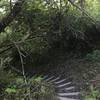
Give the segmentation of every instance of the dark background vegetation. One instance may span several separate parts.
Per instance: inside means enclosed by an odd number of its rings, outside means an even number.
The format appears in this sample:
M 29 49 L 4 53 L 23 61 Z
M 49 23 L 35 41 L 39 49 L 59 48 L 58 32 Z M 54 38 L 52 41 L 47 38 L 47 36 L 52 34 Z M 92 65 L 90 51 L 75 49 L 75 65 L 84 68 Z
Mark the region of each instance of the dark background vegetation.
M 79 86 L 81 86 L 83 94 L 86 95 L 86 100 L 91 100 L 88 98 L 92 98 L 92 100 L 96 100 L 93 94 L 100 97 L 100 92 L 98 91 L 100 87 L 100 1 L 98 0 L 17 0 L 16 2 L 12 0 L 0 0 L 0 88 L 1 94 L 16 92 L 15 88 L 12 89 L 8 87 L 14 82 L 17 83 L 17 80 L 20 80 L 21 76 L 21 83 L 18 81 L 20 85 L 21 84 L 26 81 L 27 77 L 26 78 L 27 74 L 31 76 L 35 73 L 41 74 L 45 73 L 49 74 L 50 73 L 55 73 L 59 75 L 63 73 L 65 77 L 69 76 L 73 78 L 74 82 Z M 92 86 L 91 80 L 96 80 L 96 90 L 91 90 L 91 84 Z M 4 94 L 3 96 L 4 100 L 8 100 Z M 92 91 L 92 93 L 88 94 L 88 91 Z M 35 79 L 34 82 L 38 82 Z M 28 82 L 30 82 L 30 78 L 29 80 Z M 38 79 L 39 81 L 42 79 Z M 19 93 L 20 93 L 20 91 L 17 91 Z M 21 92 L 23 95 L 22 91 Z

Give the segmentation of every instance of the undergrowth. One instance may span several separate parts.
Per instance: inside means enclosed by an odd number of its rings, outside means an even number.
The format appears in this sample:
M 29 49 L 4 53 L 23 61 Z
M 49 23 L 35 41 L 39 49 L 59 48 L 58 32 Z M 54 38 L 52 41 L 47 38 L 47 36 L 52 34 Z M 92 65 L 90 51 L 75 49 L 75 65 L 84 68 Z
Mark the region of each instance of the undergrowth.
M 27 84 L 25 84 L 25 82 L 22 76 L 18 76 L 15 78 L 16 77 L 12 78 L 15 80 L 9 81 L 10 82 L 4 85 L 6 86 L 2 88 L 2 92 L 0 94 L 0 98 L 2 98 L 2 100 L 27 100 L 25 99 L 32 100 L 37 100 L 35 99 L 42 100 L 46 100 L 50 99 L 48 100 L 53 100 L 55 92 L 54 94 L 54 90 L 52 84 L 47 84 L 46 82 L 42 81 L 42 78 L 40 77 L 36 77 L 28 78 L 27 80 Z

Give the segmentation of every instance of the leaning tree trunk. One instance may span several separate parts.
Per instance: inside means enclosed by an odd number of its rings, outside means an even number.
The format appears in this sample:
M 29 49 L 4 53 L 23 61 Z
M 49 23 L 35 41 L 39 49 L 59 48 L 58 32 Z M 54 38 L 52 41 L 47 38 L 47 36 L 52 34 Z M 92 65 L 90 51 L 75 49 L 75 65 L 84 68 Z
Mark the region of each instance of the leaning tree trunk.
M 8 15 L 3 18 L 2 19 L 0 22 L 0 33 L 4 31 L 4 30 L 14 19 L 20 12 L 23 4 L 25 0 L 18 0 L 15 4 L 11 11 Z

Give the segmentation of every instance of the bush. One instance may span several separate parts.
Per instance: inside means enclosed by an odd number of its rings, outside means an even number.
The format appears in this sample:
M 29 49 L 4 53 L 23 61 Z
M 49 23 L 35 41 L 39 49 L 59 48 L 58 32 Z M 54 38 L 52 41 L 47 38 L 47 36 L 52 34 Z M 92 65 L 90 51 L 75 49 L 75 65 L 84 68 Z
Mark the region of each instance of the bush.
M 100 50 L 94 50 L 93 53 L 91 53 L 87 54 L 86 59 L 87 59 L 91 61 L 99 61 L 100 59 Z
M 24 77 L 19 77 L 15 78 L 15 80 L 9 83 L 4 90 L 3 95 L 4 93 L 4 100 L 10 100 L 8 99 L 19 100 L 23 100 L 27 98 L 29 98 L 29 100 L 34 100 L 38 99 L 40 100 L 41 97 L 41 100 L 47 100 L 49 98 L 51 100 L 53 100 L 54 94 L 54 90 L 51 84 L 47 84 L 46 82 L 42 81 L 42 78 L 40 77 L 33 77 L 27 80 L 27 84 L 25 84 L 25 82 L 23 78 Z
M 100 90 L 97 89 L 92 86 L 94 85 L 91 85 L 90 88 L 90 92 L 85 98 L 85 100 L 100 100 Z

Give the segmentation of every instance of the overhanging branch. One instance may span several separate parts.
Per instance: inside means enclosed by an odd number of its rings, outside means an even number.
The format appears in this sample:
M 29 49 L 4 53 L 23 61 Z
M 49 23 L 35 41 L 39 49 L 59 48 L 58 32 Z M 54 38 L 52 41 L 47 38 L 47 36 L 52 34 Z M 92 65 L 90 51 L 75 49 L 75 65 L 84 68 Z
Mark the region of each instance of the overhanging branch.
M 84 8 L 82 8 L 78 6 L 73 2 L 71 1 L 73 0 L 68 0 L 72 5 L 81 11 L 92 20 L 93 24 L 94 24 L 97 22 L 88 14 L 89 13 L 85 11 Z

